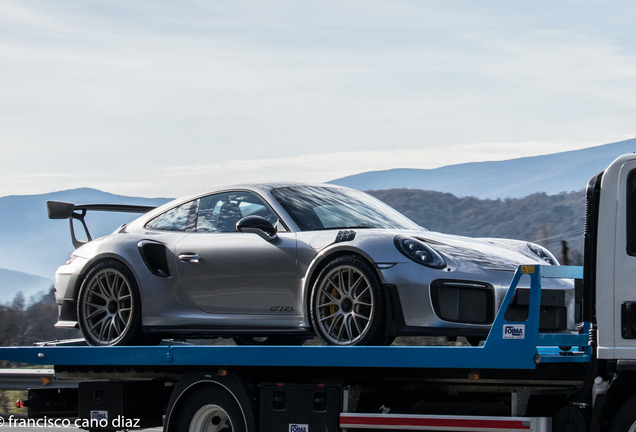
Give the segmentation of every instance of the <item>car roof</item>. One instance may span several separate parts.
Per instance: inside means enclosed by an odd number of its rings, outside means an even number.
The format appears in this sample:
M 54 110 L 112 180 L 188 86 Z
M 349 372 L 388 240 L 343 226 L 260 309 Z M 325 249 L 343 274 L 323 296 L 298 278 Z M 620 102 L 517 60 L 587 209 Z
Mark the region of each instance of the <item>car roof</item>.
M 348 189 L 342 186 L 323 183 L 278 182 L 265 182 L 263 183 L 251 183 L 237 184 L 225 186 L 220 186 L 206 191 L 180 197 L 162 205 L 140 217 L 136 220 L 134 225 L 140 224 L 144 224 L 155 217 L 168 209 L 173 208 L 192 200 L 197 199 L 213 194 L 236 190 L 245 190 L 257 192 L 266 195 L 273 189 L 285 187 L 300 187 L 304 186 L 317 187 L 327 187 L 331 188 Z M 133 226 L 133 221 L 129 225 Z

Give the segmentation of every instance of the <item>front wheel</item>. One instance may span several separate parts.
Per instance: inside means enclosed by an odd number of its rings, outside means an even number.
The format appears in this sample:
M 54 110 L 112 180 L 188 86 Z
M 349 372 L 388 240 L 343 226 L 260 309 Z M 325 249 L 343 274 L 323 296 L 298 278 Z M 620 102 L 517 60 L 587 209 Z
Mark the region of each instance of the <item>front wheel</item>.
M 618 409 L 611 423 L 609 432 L 636 432 L 636 396 L 632 396 Z
M 87 343 L 94 346 L 134 345 L 143 343 L 144 339 L 141 324 L 141 305 L 136 281 L 127 267 L 116 261 L 105 261 L 98 264 L 90 270 L 80 289 L 77 305 L 77 312 L 79 327 Z
M 177 418 L 176 429 L 177 432 L 247 432 L 247 422 L 239 405 L 229 392 L 217 387 L 205 387 L 194 391 L 186 400 Z
M 312 290 L 310 304 L 311 317 L 313 328 L 318 335 L 326 344 L 343 346 L 358 345 L 383 345 L 385 340 L 384 320 L 385 320 L 383 294 L 381 284 L 375 271 L 365 262 L 354 256 L 345 256 L 334 259 L 320 273 Z

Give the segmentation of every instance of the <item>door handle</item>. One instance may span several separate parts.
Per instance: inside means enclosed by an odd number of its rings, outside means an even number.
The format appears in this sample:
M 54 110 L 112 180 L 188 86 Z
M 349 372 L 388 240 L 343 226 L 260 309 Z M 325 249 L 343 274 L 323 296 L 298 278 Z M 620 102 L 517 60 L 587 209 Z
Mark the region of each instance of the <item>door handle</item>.
M 185 254 L 181 254 L 177 257 L 184 262 L 197 263 L 202 259 L 201 256 L 195 253 L 183 253 Z

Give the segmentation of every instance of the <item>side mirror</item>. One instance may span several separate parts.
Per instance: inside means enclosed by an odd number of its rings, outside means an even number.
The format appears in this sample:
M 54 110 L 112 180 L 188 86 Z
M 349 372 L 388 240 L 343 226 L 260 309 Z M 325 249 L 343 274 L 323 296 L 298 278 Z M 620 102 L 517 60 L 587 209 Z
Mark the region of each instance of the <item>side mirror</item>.
M 258 234 L 267 241 L 273 241 L 278 237 L 276 228 L 266 219 L 260 216 L 252 215 L 243 218 L 237 222 L 236 227 L 239 232 L 254 233 Z

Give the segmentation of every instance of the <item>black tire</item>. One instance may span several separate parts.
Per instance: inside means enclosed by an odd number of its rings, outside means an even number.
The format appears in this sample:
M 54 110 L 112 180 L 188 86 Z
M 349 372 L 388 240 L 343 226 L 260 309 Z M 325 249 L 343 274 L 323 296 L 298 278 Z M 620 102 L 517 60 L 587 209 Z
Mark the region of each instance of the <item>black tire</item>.
M 609 432 L 634 432 L 636 429 L 636 396 L 632 396 L 618 409 L 611 423 Z
M 310 300 L 310 312 L 313 328 L 317 335 L 328 345 L 348 346 L 383 345 L 385 341 L 385 305 L 381 283 L 375 271 L 369 264 L 354 256 L 342 256 L 331 261 L 320 273 L 312 289 Z
M 569 405 L 559 410 L 552 419 L 552 432 L 585 432 L 589 430 L 590 418 L 589 413 L 577 406 Z
M 211 386 L 198 389 L 188 396 L 182 405 L 177 417 L 176 426 L 176 432 L 247 432 L 247 423 L 244 414 L 235 398 L 227 391 L 219 387 Z
M 99 263 L 91 269 L 82 283 L 77 300 L 77 316 L 80 329 L 87 343 L 94 346 L 116 346 L 137 345 L 145 343 L 141 323 L 141 304 L 137 284 L 129 269 L 118 261 L 108 260 Z
M 288 336 L 280 335 L 281 336 L 245 337 L 234 337 L 232 338 L 236 345 L 246 345 L 269 346 L 273 345 L 290 346 L 298 346 L 303 345 L 307 338 L 304 337 L 292 336 Z

